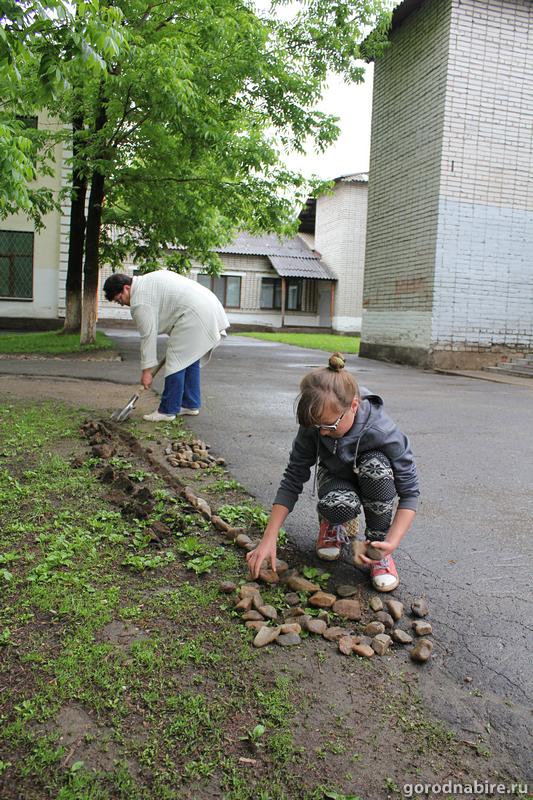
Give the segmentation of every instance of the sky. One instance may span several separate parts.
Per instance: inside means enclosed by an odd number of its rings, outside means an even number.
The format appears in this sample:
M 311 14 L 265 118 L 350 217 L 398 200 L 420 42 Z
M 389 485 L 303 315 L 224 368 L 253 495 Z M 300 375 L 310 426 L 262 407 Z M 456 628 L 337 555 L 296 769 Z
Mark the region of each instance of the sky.
M 285 156 L 284 160 L 289 167 L 308 176 L 315 174 L 324 179 L 330 179 L 349 174 L 368 171 L 369 163 L 372 94 L 373 64 L 360 63 L 365 67 L 365 80 L 363 84 L 346 84 L 340 77 L 332 76 L 318 109 L 338 117 L 341 132 L 336 142 L 322 154 L 316 153 L 310 147 L 305 156 L 293 153 Z

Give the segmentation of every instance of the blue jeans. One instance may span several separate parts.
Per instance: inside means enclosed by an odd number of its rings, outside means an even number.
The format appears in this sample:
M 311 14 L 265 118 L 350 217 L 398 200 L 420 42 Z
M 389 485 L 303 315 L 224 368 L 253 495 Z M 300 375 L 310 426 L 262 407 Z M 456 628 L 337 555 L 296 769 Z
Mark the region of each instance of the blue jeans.
M 199 409 L 201 405 L 200 372 L 200 361 L 198 360 L 186 368 L 175 373 L 168 375 L 165 379 L 164 389 L 161 398 L 159 408 L 159 413 L 170 414 L 177 414 L 182 406 L 189 409 Z

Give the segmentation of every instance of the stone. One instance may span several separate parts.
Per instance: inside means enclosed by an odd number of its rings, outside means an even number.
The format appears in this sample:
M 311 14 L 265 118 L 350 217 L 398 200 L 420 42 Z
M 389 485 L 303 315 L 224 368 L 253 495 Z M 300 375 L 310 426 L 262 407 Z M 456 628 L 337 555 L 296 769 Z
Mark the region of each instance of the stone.
M 369 635 L 367 636 L 373 637 L 379 634 L 383 634 L 385 631 L 385 627 L 383 623 L 378 621 L 372 621 L 365 626 L 364 630 L 364 634 Z
M 277 620 L 278 614 L 276 610 L 273 606 L 269 605 L 263 605 L 257 610 L 266 618 L 272 620 Z
M 430 658 L 431 652 L 433 648 L 433 642 L 424 638 L 420 638 L 414 647 L 410 652 L 410 658 L 414 661 L 421 663 L 425 662 Z
M 248 628 L 253 629 L 257 631 L 264 627 L 266 627 L 268 624 L 266 620 L 258 621 L 260 620 L 250 620 L 245 622 L 245 626 Z
M 242 598 L 236 603 L 235 608 L 236 611 L 241 611 L 246 612 L 250 610 L 252 605 L 252 596 L 250 595 Z
M 308 602 L 310 606 L 321 608 L 330 608 L 336 603 L 337 599 L 336 595 L 328 593 L 322 591 L 318 591 L 309 598 Z
M 413 642 L 413 638 L 408 632 L 403 630 L 404 629 L 396 628 L 392 631 L 391 635 L 394 641 L 401 644 L 409 644 Z
M 367 551 L 366 542 L 360 540 L 356 540 L 352 542 L 353 561 L 356 566 L 361 567 L 368 569 L 368 565 L 364 563 L 361 559 L 361 555 L 367 555 Z
M 243 621 L 259 621 L 264 620 L 264 617 L 259 611 L 251 609 L 252 610 L 246 611 L 242 616 Z
M 319 635 L 323 635 L 327 629 L 327 623 L 323 620 L 315 618 L 311 618 L 307 623 L 307 632 Z
M 347 635 L 342 637 L 338 639 L 338 648 L 341 653 L 345 655 L 350 655 L 353 651 L 354 646 L 359 644 L 360 640 L 358 636 Z
M 300 602 L 300 598 L 298 594 L 293 592 L 290 592 L 285 595 L 285 600 L 289 606 L 298 606 Z
M 289 565 L 284 561 L 280 559 L 276 559 L 276 570 L 277 572 L 280 576 L 286 573 L 289 569 Z
M 260 588 L 258 583 L 253 582 L 249 582 L 242 585 L 239 590 L 239 596 L 242 598 L 256 594 L 258 594 Z
M 216 529 L 223 532 L 228 532 L 232 527 L 220 517 L 217 515 L 211 515 L 211 522 Z
M 337 600 L 332 607 L 332 611 L 336 614 L 350 620 L 359 620 L 361 617 L 361 606 L 359 600 L 349 599 L 343 599 L 341 600 Z
M 253 645 L 258 648 L 265 646 L 276 640 L 280 634 L 280 627 L 270 627 L 266 625 L 261 627 L 253 641 Z
M 251 540 L 249 536 L 243 533 L 242 533 L 237 536 L 236 536 L 234 541 L 236 545 L 242 548 L 244 548 L 249 544 L 251 544 Z
M 288 578 L 288 586 L 295 592 L 299 592 L 314 593 L 320 591 L 320 586 L 310 581 L 303 577 L 298 575 L 295 575 Z
M 381 598 L 377 596 L 372 596 L 369 601 L 369 605 L 370 609 L 374 612 L 378 612 L 383 610 L 384 608 L 383 602 Z
M 380 611 L 375 614 L 374 619 L 383 623 L 386 629 L 392 629 L 394 626 L 394 621 L 390 614 L 384 611 Z
M 336 587 L 336 594 L 342 598 L 348 598 L 353 596 L 359 592 L 358 587 L 348 584 L 344 584 Z
M 293 577 L 297 577 L 299 574 L 298 570 L 294 568 L 290 568 L 285 572 L 283 573 L 282 577 L 282 581 L 284 584 L 288 584 L 289 579 Z
M 196 508 L 205 518 L 211 520 L 212 512 L 210 507 L 206 500 L 198 496 L 196 503 Z
M 289 618 L 284 622 L 296 622 L 301 625 L 302 630 L 306 631 L 309 621 L 313 619 L 311 616 L 305 614 L 294 618 Z
M 422 620 L 417 620 L 412 623 L 413 630 L 417 636 L 424 636 L 432 634 L 432 627 L 430 623 L 426 621 Z
M 371 646 L 363 643 L 359 643 L 354 645 L 352 649 L 353 654 L 365 658 L 370 658 L 374 656 L 375 652 Z
M 259 579 L 265 583 L 270 584 L 277 584 L 280 579 L 277 573 L 270 569 L 262 569 L 259 573 Z
M 341 638 L 346 636 L 350 634 L 346 629 L 338 626 L 333 626 L 327 628 L 322 635 L 325 640 L 330 641 L 337 641 Z
M 287 647 L 288 646 L 295 646 L 301 644 L 302 641 L 300 637 L 297 633 L 289 633 L 285 634 L 282 634 L 277 637 L 276 642 L 278 645 Z
M 402 617 L 404 610 L 404 605 L 400 601 L 390 598 L 386 600 L 386 606 L 388 611 L 394 620 L 397 621 Z
M 329 622 L 329 619 L 330 615 L 328 611 L 324 609 L 321 609 L 317 615 L 317 619 L 322 620 L 326 620 L 324 621 Z
M 371 544 L 367 544 L 366 549 L 366 555 L 369 559 L 377 561 L 381 561 L 384 555 L 381 549 L 375 547 Z
M 262 606 L 266 605 L 261 595 L 258 590 L 258 592 L 253 594 L 252 597 L 252 606 L 255 610 L 259 610 L 261 606 Z
M 235 591 L 237 587 L 236 584 L 230 581 L 225 581 L 220 584 L 219 589 L 222 593 L 229 594 L 230 594 Z
M 304 615 L 305 613 L 304 609 L 300 606 L 296 606 L 285 610 L 283 613 L 284 618 L 291 617 L 296 617 Z
M 377 654 L 381 656 L 385 654 L 389 648 L 392 642 L 391 637 L 384 633 L 382 633 L 375 636 L 372 640 L 371 645 L 373 649 Z
M 182 493 L 184 497 L 190 505 L 195 506 L 197 497 L 195 493 L 191 487 L 185 486 Z
M 411 605 L 411 609 L 414 616 L 422 618 L 429 614 L 429 608 L 427 603 L 424 598 L 416 598 Z
M 301 626 L 297 623 L 285 623 L 281 625 L 280 630 L 281 634 L 295 633 L 298 634 L 302 631 Z

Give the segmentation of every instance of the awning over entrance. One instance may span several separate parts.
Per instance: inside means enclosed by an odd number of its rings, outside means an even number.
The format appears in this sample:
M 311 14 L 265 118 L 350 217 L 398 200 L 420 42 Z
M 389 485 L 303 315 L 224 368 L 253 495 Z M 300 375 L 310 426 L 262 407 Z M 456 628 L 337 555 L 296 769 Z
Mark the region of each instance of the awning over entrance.
M 269 260 L 276 271 L 282 277 L 288 277 L 303 278 L 325 280 L 336 280 L 326 265 L 317 257 L 301 257 L 272 255 L 268 255 Z

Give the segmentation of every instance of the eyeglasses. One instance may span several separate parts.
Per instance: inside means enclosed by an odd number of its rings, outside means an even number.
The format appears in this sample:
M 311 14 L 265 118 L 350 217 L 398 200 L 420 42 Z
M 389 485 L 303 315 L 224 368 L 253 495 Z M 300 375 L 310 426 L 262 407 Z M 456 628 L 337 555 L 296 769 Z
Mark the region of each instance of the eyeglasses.
M 314 425 L 315 428 L 319 430 L 325 430 L 336 431 L 340 423 L 344 416 L 347 412 L 345 410 L 333 424 L 326 424 Z

